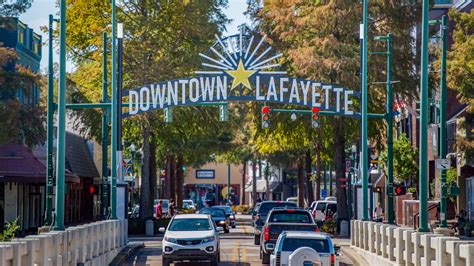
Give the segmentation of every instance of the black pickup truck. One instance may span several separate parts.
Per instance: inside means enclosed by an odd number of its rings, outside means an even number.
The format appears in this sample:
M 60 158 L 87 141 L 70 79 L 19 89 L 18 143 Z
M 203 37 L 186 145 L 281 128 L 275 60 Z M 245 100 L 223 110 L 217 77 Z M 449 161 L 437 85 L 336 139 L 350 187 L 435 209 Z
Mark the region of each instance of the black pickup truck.
M 301 209 L 275 208 L 270 211 L 270 212 L 262 229 L 260 244 L 260 254 L 263 264 L 268 264 L 270 261 L 270 255 L 280 234 L 285 231 L 313 231 L 317 232 L 319 231 L 318 227 L 309 211 Z

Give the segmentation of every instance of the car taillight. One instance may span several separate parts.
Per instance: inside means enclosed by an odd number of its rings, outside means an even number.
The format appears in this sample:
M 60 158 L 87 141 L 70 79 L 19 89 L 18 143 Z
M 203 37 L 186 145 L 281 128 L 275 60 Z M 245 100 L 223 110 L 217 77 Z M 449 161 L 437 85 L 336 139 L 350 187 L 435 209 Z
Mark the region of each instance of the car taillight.
M 267 241 L 269 240 L 269 229 L 271 228 L 267 227 L 266 227 L 264 231 L 264 240 Z
M 331 265 L 335 265 L 335 256 L 336 255 L 332 254 L 331 253 L 330 258 Z
M 318 227 L 316 227 L 315 232 L 320 232 L 320 231 Z

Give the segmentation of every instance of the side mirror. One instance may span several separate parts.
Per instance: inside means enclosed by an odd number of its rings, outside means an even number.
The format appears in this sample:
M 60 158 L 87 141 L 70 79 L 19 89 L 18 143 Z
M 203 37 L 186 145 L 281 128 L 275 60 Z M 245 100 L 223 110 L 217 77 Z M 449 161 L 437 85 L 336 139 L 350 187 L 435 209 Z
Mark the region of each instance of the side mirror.
M 257 226 L 263 226 L 264 224 L 264 223 L 261 219 L 257 219 L 259 220 L 255 220 L 257 221 L 255 222 Z
M 164 227 L 160 227 L 158 231 L 161 233 L 165 233 L 166 229 Z
M 224 228 L 222 227 L 218 227 L 216 228 L 218 232 L 223 232 L 224 230 Z
M 340 252 L 341 247 L 336 245 L 334 245 L 335 254 L 338 255 Z

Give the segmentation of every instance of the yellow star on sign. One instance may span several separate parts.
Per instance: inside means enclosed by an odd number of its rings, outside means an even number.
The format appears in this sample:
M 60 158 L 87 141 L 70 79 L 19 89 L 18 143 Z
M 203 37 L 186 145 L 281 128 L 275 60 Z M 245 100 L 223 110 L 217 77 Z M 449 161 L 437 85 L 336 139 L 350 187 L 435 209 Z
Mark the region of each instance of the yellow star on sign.
M 231 89 L 232 89 L 241 84 L 245 86 L 251 90 L 251 86 L 249 81 L 248 78 L 257 71 L 253 70 L 245 70 L 242 60 L 240 60 L 238 66 L 236 70 L 230 70 L 226 71 L 227 73 L 233 77 L 233 81 Z

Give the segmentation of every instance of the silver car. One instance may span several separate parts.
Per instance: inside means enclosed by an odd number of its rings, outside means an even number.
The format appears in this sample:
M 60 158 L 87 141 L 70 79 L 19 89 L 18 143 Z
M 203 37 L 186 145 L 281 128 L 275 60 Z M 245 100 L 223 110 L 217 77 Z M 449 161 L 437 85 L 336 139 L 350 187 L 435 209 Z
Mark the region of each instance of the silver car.
M 165 227 L 158 230 L 165 233 L 162 242 L 162 266 L 168 266 L 175 261 L 210 261 L 212 265 L 218 265 L 220 258 L 219 231 L 224 229 L 220 227 L 216 227 L 210 216 L 203 214 L 180 214 L 173 217 L 165 232 Z

